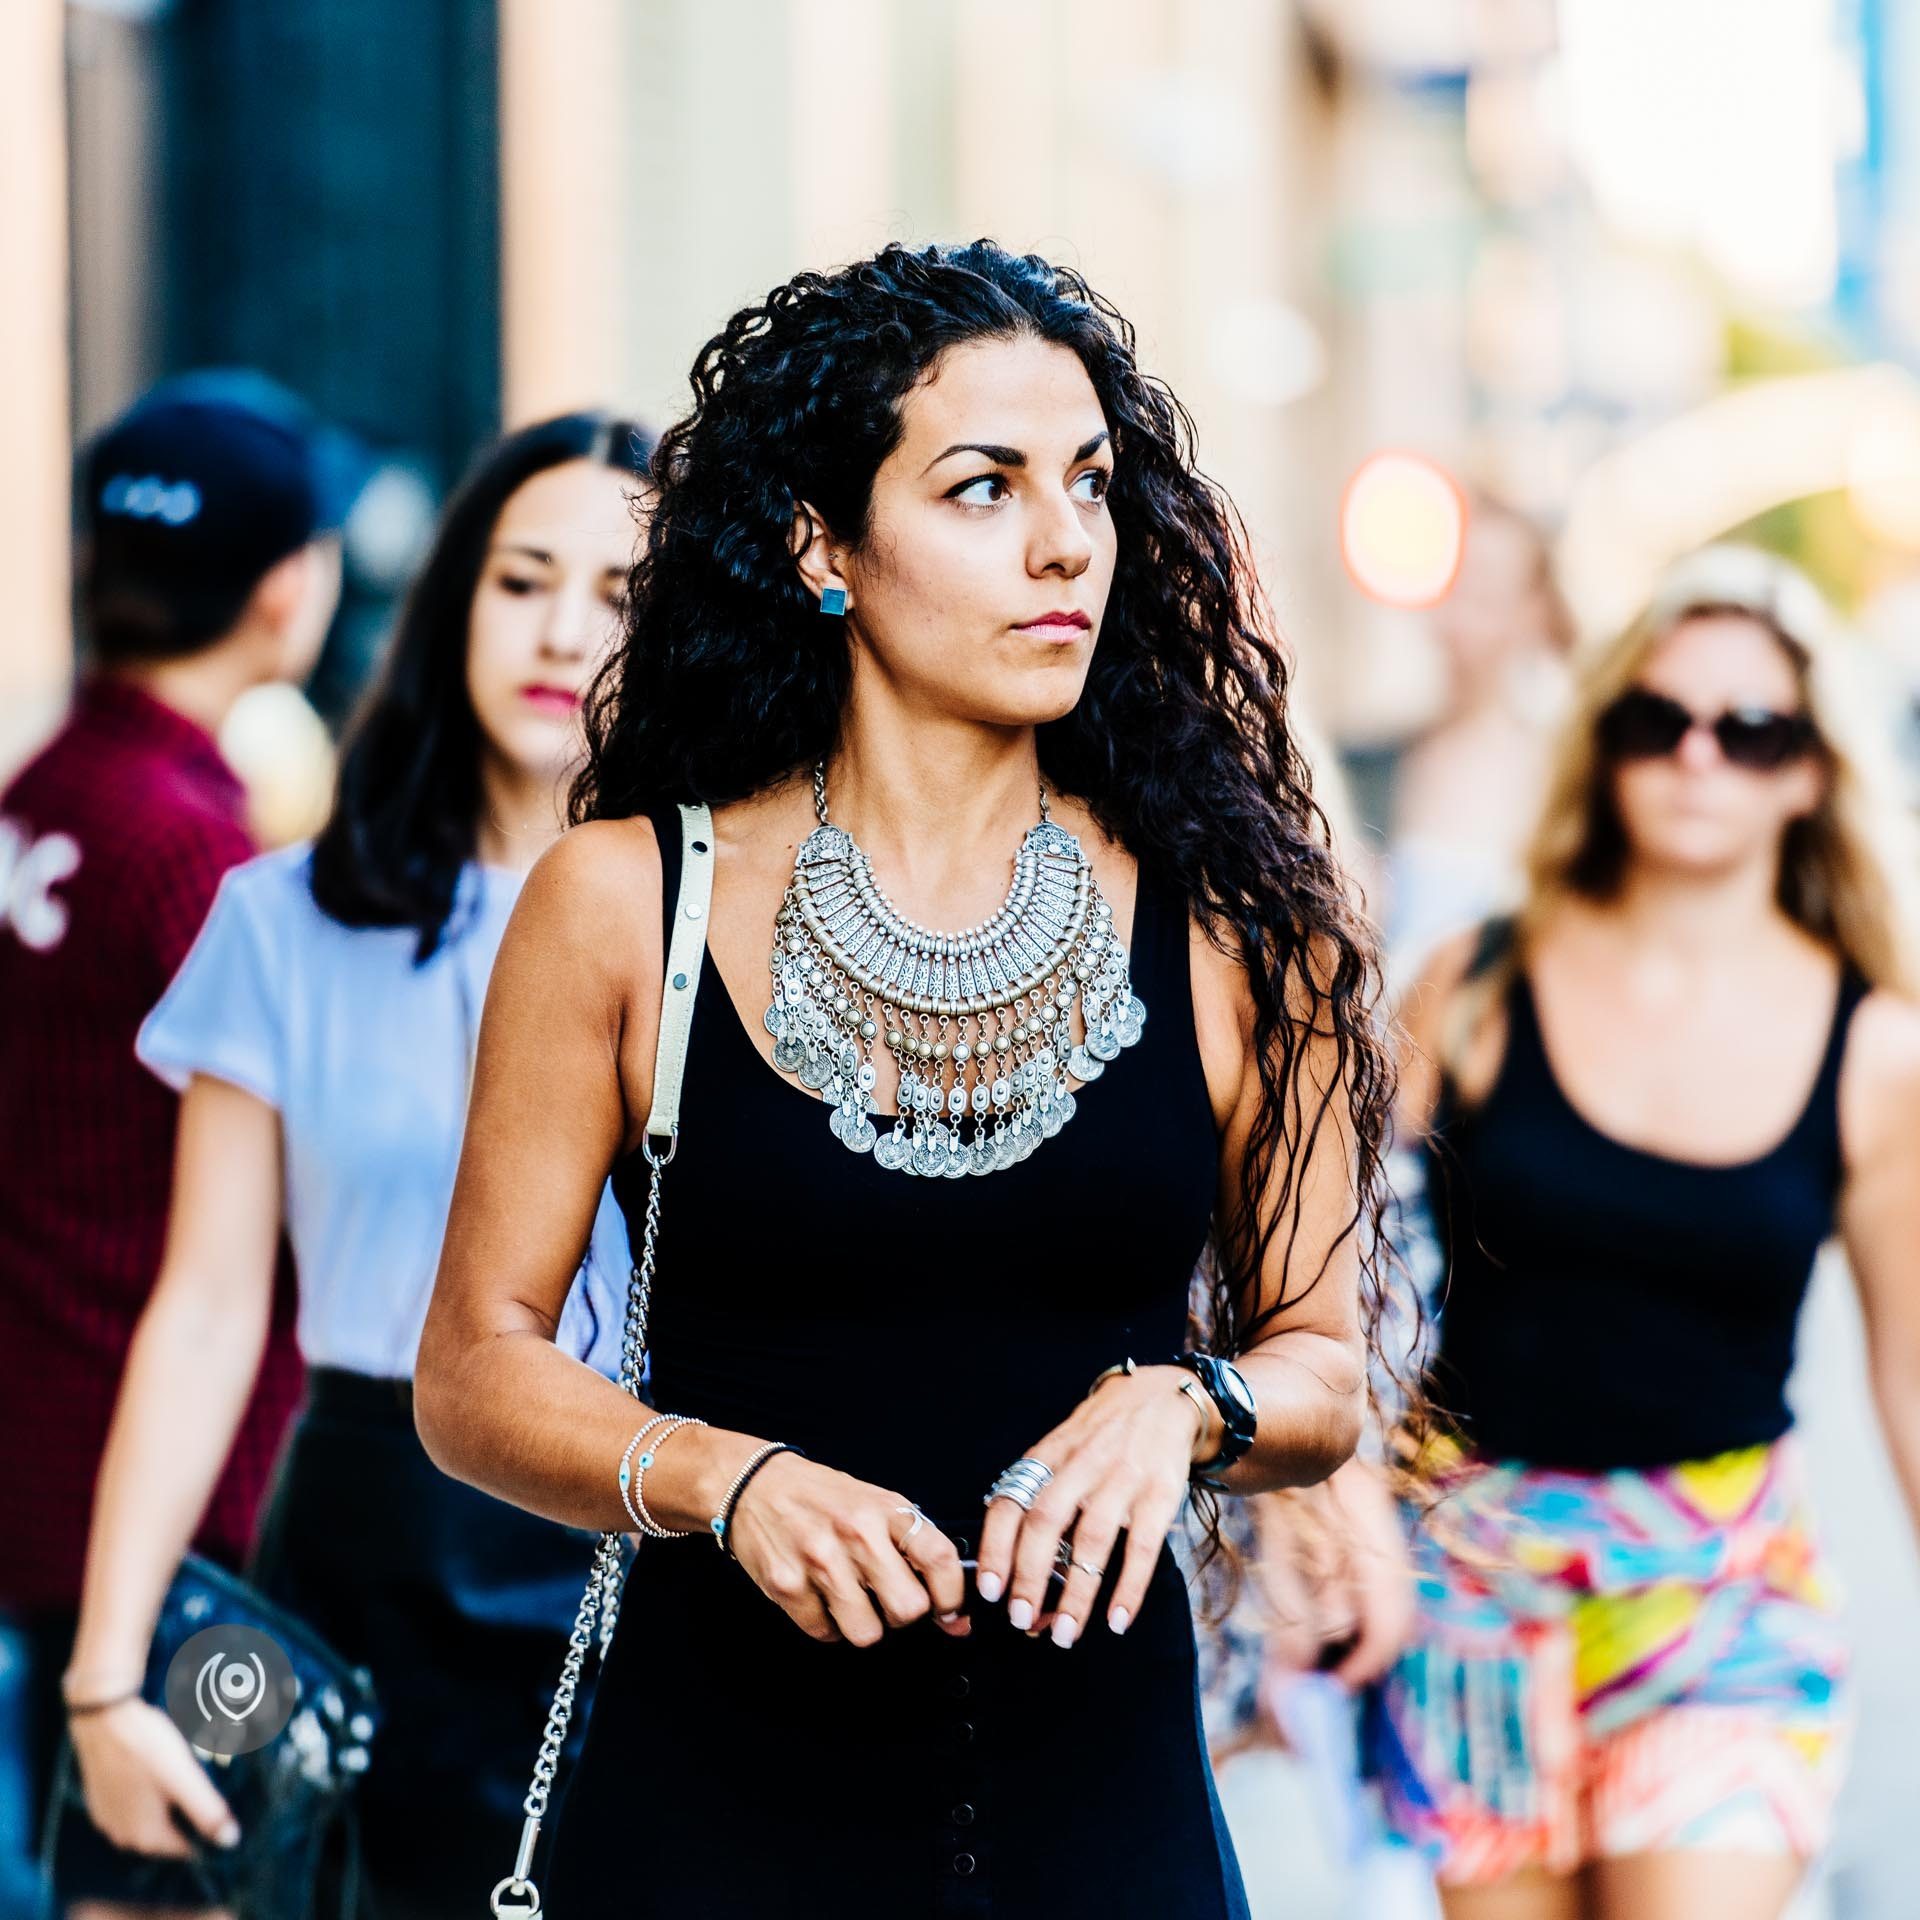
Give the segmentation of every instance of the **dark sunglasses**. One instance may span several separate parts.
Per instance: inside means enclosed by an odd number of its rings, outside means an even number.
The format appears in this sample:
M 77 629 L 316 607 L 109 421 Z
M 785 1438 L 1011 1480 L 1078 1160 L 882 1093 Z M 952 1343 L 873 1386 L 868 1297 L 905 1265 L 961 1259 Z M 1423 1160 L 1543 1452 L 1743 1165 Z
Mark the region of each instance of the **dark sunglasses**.
M 1629 688 L 1601 713 L 1596 734 L 1603 751 L 1614 761 L 1657 758 L 1673 754 L 1696 724 L 1711 730 L 1723 756 L 1731 765 L 1754 771 L 1775 771 L 1812 748 L 1818 737 L 1811 718 L 1803 713 L 1784 713 L 1761 707 L 1732 707 L 1711 719 L 1696 715 L 1680 702 L 1645 688 Z

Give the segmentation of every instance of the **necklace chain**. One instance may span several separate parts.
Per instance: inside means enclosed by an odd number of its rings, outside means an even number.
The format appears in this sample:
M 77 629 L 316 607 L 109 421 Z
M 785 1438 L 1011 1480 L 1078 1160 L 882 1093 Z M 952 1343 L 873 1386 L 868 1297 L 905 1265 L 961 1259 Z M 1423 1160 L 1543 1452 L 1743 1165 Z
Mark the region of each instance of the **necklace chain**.
M 824 826 L 830 825 L 826 787 L 825 762 L 817 762 L 813 774 L 813 788 L 816 814 L 819 825 Z M 1044 824 L 1051 821 L 1050 801 L 1044 779 L 1039 782 L 1038 791 L 1040 818 Z

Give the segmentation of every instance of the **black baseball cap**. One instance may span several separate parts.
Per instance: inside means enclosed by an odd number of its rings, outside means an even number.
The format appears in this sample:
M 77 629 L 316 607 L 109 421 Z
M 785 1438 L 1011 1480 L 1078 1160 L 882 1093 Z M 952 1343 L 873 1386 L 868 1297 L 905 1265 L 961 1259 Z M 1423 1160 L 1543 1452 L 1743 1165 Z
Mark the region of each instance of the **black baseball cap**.
M 255 585 L 277 562 L 343 523 L 365 469 L 348 437 L 323 425 L 301 399 L 266 376 L 246 370 L 219 370 L 178 376 L 154 387 L 94 439 L 81 460 L 78 506 L 88 546 L 90 592 L 143 594 L 177 614 L 188 628 L 201 627 L 229 608 L 236 615 Z

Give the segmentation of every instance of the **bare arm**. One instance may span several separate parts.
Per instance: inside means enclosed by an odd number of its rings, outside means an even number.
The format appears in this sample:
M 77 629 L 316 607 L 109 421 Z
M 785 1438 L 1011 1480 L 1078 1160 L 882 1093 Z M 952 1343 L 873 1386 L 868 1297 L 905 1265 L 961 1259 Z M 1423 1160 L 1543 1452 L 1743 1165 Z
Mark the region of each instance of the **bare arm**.
M 182 1102 L 166 1243 L 160 1274 L 138 1325 L 121 1384 L 95 1491 L 71 1690 L 97 1695 L 140 1680 L 162 1599 L 211 1498 L 256 1385 L 270 1323 L 281 1208 L 280 1125 L 275 1109 L 234 1085 L 196 1074 Z
M 414 1378 L 416 1425 L 429 1454 L 444 1471 L 525 1508 L 576 1526 L 605 1530 L 627 1526 L 610 1469 L 641 1420 L 629 1395 L 553 1344 L 563 1305 L 588 1242 L 606 1174 L 645 1118 L 630 1119 L 622 1084 L 622 1048 L 631 1047 L 651 1079 L 654 1018 L 645 1014 L 659 988 L 659 867 L 632 863 L 633 897 L 624 900 L 614 876 L 622 851 L 584 835 L 566 839 L 530 873 L 505 934 L 486 997 L 465 1137 L 434 1290 L 418 1351 Z M 649 1485 L 649 1502 L 689 1516 L 699 1499 L 664 1463 L 690 1451 L 676 1444 Z M 633 1016 L 645 1033 L 632 1036 L 620 959 L 634 971 Z
M 489 982 L 465 1138 L 443 1253 L 415 1370 L 415 1422 L 432 1459 L 446 1471 L 521 1507 L 600 1532 L 629 1528 L 615 1478 L 621 1454 L 650 1411 L 553 1340 L 611 1166 L 640 1140 L 650 1099 L 662 977 L 661 862 L 647 821 L 598 822 L 565 835 L 527 878 Z M 957 1617 L 965 1589 L 953 1543 L 928 1525 L 908 1550 L 895 1546 L 907 1523 L 892 1518 L 905 1497 L 787 1454 L 756 1475 L 737 1509 L 733 1547 L 748 1575 L 812 1638 L 867 1644 L 930 1610 Z M 644 1484 L 647 1507 L 664 1526 L 704 1532 L 761 1436 L 690 1426 L 661 1448 Z M 679 1271 L 671 1284 L 700 1285 L 698 1273 Z
M 1915 1533 L 1920 1541 L 1920 1007 L 1878 993 L 1860 1008 L 1850 1037 L 1841 1094 L 1842 1134 L 1849 1166 L 1838 1222 L 1864 1312 L 1870 1389 Z
M 1387 1473 L 1363 1454 L 1355 1454 L 1327 1482 L 1327 1496 L 1304 1508 L 1297 1500 L 1277 1499 L 1267 1505 L 1261 1536 L 1262 1573 L 1271 1582 L 1310 1589 L 1291 1557 L 1334 1554 L 1338 1569 L 1320 1568 L 1321 1579 L 1344 1593 L 1345 1614 L 1337 1607 L 1317 1621 L 1303 1618 L 1276 1638 L 1272 1656 L 1295 1668 L 1345 1641 L 1332 1672 L 1348 1686 L 1357 1687 L 1380 1677 L 1404 1643 L 1413 1619 L 1413 1588 L 1403 1525 Z M 1479 935 L 1472 930 L 1443 943 L 1429 958 L 1402 998 L 1394 1032 L 1398 1074 L 1395 1116 L 1397 1159 L 1411 1161 L 1411 1149 L 1430 1131 L 1440 1091 L 1443 1036 Z M 1468 1061 L 1471 1072 L 1486 1071 L 1484 1056 Z M 1488 1047 L 1477 1040 L 1469 1055 L 1485 1056 Z
M 1358 1441 L 1365 1410 L 1365 1356 L 1360 1324 L 1354 1130 L 1330 1015 L 1323 1005 L 1315 1028 L 1297 1022 L 1293 1088 L 1285 1129 L 1275 1166 L 1269 1203 L 1277 1220 L 1252 1297 L 1242 1303 L 1242 1325 L 1286 1302 L 1237 1361 L 1259 1401 L 1256 1444 L 1223 1478 L 1233 1492 L 1246 1494 L 1319 1483 L 1345 1463 Z M 1233 1062 L 1238 1078 L 1221 1136 L 1219 1207 L 1224 1218 L 1239 1213 L 1254 1121 L 1268 1098 L 1254 1048 L 1253 1007 L 1242 970 L 1207 943 L 1194 977 L 1203 1056 Z M 1282 1203 L 1278 1190 L 1288 1150 L 1296 1154 L 1292 1193 Z M 1217 1424 L 1209 1421 L 1196 1457 L 1205 1459 L 1218 1441 Z
M 268 1335 L 282 1206 L 280 1122 L 273 1108 L 235 1085 L 196 1075 L 182 1101 L 163 1265 L 129 1353 L 96 1486 L 78 1628 L 67 1684 L 74 1701 L 107 1699 L 139 1687 L 161 1602 L 218 1481 L 253 1393 Z M 73 1725 L 91 1815 L 116 1844 L 154 1854 L 183 1855 L 186 1849 L 167 1812 L 175 1804 L 210 1838 L 228 1825 L 228 1810 L 170 1721 L 158 1710 L 133 1701 L 109 1714 L 82 1716 Z
M 1240 1324 L 1284 1297 L 1285 1302 L 1238 1360 L 1260 1407 L 1255 1445 L 1222 1478 L 1233 1493 L 1244 1494 L 1323 1481 L 1350 1456 L 1358 1439 L 1365 1406 L 1365 1360 L 1359 1313 L 1353 1124 L 1331 1026 L 1323 1009 L 1317 1030 L 1300 1023 L 1293 1072 L 1297 1093 L 1284 1122 L 1298 1137 L 1283 1141 L 1273 1177 L 1279 1222 Z M 1144 1600 L 1155 1565 L 1187 1495 L 1191 1467 L 1219 1449 L 1220 1416 L 1179 1391 L 1184 1371 L 1150 1364 L 1087 1397 L 1029 1451 L 1055 1472 L 1028 1514 L 1002 1499 L 989 1508 L 981 1546 L 981 1590 L 990 1595 L 1006 1579 L 1013 1624 L 1026 1629 L 1039 1615 L 1058 1543 L 1071 1530 L 1075 1568 L 1055 1606 L 1055 1638 L 1069 1645 L 1097 1602 L 1099 1574 L 1125 1531 L 1125 1563 L 1105 1616 L 1114 1631 L 1124 1631 Z M 1266 1096 L 1254 1047 L 1254 1009 L 1244 970 L 1195 929 L 1190 943 L 1196 1028 L 1220 1137 L 1220 1209 L 1229 1216 L 1239 1209 L 1251 1133 Z M 1277 1191 L 1289 1146 L 1294 1150 L 1293 1190 L 1282 1206 Z

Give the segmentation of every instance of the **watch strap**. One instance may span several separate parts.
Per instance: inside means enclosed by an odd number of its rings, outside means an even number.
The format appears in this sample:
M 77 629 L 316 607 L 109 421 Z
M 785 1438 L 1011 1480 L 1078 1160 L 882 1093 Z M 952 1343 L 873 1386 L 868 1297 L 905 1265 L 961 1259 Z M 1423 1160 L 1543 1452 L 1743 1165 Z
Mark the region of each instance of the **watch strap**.
M 1219 1380 L 1219 1369 L 1228 1364 L 1215 1356 L 1192 1352 L 1175 1355 L 1173 1363 L 1185 1369 L 1204 1390 L 1221 1417 L 1222 1435 L 1220 1446 L 1213 1458 L 1203 1464 L 1196 1463 L 1196 1475 L 1206 1485 L 1218 1485 L 1217 1478 L 1246 1454 L 1253 1442 L 1254 1432 L 1245 1409 L 1229 1398 Z

